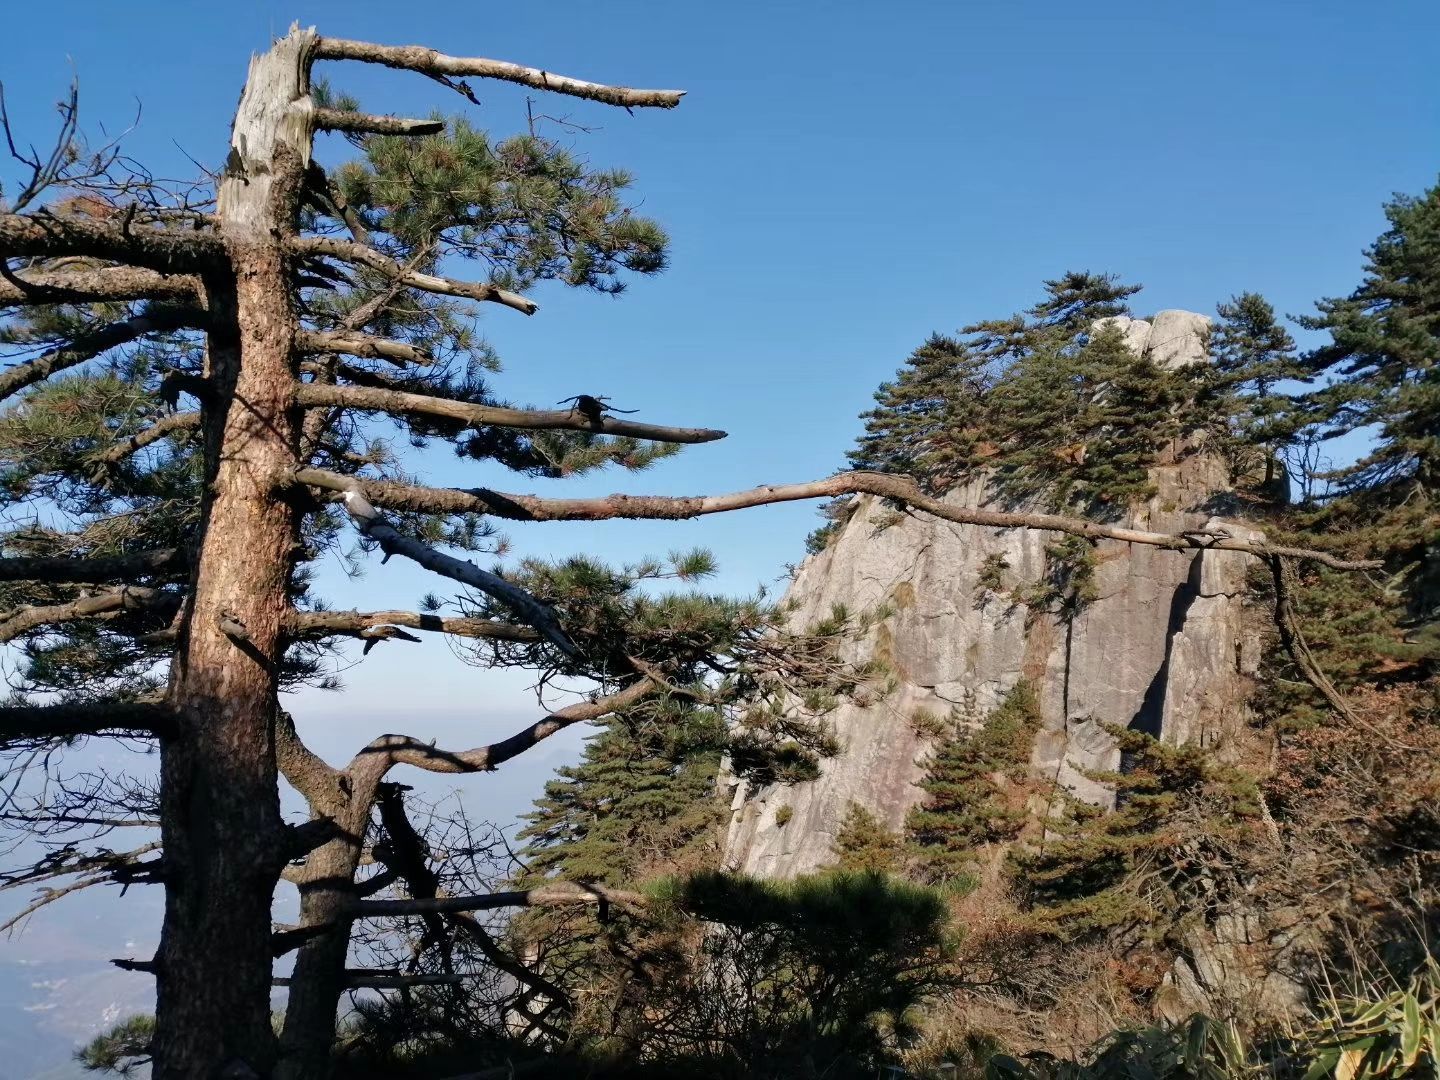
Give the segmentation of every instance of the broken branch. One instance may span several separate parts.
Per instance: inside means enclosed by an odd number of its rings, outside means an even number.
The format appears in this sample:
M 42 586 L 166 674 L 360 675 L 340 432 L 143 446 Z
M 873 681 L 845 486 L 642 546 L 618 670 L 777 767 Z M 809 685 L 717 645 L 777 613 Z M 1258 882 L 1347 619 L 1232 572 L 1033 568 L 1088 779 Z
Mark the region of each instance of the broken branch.
M 679 104 L 685 91 L 635 89 L 594 83 L 508 62 L 482 58 L 452 57 L 423 46 L 389 46 L 338 38 L 322 37 L 317 42 L 314 55 L 318 60 L 352 60 L 383 65 L 440 77 L 477 77 L 494 79 L 623 107 L 648 107 L 673 108 Z
M 444 122 L 439 120 L 422 120 L 376 115 L 326 108 L 315 108 L 313 115 L 316 128 L 320 130 L 350 133 L 413 136 L 436 134 L 444 130 Z

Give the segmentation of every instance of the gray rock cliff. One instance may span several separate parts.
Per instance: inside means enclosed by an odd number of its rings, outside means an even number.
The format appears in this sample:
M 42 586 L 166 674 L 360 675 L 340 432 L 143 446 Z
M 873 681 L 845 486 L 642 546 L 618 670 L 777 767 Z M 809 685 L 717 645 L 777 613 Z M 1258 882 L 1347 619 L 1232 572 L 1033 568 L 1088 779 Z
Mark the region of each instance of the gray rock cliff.
M 735 783 L 725 854 L 726 868 L 769 877 L 789 877 L 821 868 L 835 861 L 834 841 L 850 802 L 858 802 L 896 830 L 921 794 L 916 786 L 930 742 L 910 722 L 918 709 L 946 716 L 952 708 L 979 721 L 1023 677 L 1038 689 L 1044 725 L 1033 748 L 1033 767 L 1089 800 L 1104 804 L 1112 794 L 1085 773 L 1116 768 L 1119 758 L 1106 725 L 1138 728 L 1174 743 L 1213 743 L 1242 723 L 1248 676 L 1256 661 L 1245 628 L 1242 600 L 1248 557 L 1240 553 L 1176 551 L 1106 541 L 1097 548 L 1097 597 L 1069 621 L 1032 611 L 1009 596 L 1043 577 L 1053 534 L 960 525 L 921 516 L 897 516 L 874 499 L 863 498 L 827 550 L 804 561 L 789 590 L 796 626 L 814 623 L 840 602 L 856 612 L 888 606 L 894 612 L 849 646 L 851 661 L 881 657 L 899 679 L 896 690 L 870 705 L 844 704 L 830 717 L 843 749 L 812 783 L 755 789 Z M 1200 452 L 1155 469 L 1156 495 L 1124 516 L 1126 526 L 1164 532 L 1202 529 L 1214 523 L 1213 509 L 1225 503 L 1226 475 L 1222 463 Z M 1118 319 L 1129 344 L 1170 367 L 1205 361 L 1206 318 L 1188 312 L 1165 311 L 1150 321 Z M 978 480 L 946 495 L 959 504 L 985 506 L 984 481 Z M 1007 564 L 999 590 L 985 589 L 981 574 L 998 554 Z M 782 827 L 774 817 L 783 806 L 791 815 Z

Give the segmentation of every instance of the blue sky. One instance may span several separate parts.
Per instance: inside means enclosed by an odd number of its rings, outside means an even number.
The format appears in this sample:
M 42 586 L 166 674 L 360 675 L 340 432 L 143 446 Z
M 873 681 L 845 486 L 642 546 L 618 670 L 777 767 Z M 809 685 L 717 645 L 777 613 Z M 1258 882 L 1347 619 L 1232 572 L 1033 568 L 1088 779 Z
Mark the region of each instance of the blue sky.
M 731 437 L 641 473 L 550 485 L 557 494 L 618 490 L 687 494 L 823 476 L 840 466 L 874 388 L 926 334 L 1029 305 L 1044 278 L 1074 267 L 1108 271 L 1147 285 L 1136 306 L 1204 310 L 1242 289 L 1264 291 L 1282 312 L 1303 313 L 1316 297 L 1346 292 L 1359 280 L 1361 250 L 1383 227 L 1382 200 L 1434 184 L 1440 163 L 1434 42 L 1440 39 L 1440 6 L 1430 2 L 1142 2 L 638 3 L 229 2 L 129 5 L 56 0 L 9 10 L 0 70 L 17 127 L 42 142 L 73 67 L 80 77 L 83 126 L 125 127 L 140 100 L 143 118 L 125 146 L 158 173 L 192 175 L 186 154 L 212 167 L 221 161 L 248 54 L 298 20 L 329 34 L 511 59 L 582 77 L 689 91 L 678 111 L 626 113 L 560 98 L 536 104 L 599 131 L 559 136 L 596 164 L 633 170 L 638 202 L 672 232 L 673 269 L 616 299 L 543 288 L 536 317 L 487 310 L 483 325 L 507 365 L 495 386 L 506 397 L 542 405 L 579 392 L 604 393 L 649 420 L 727 428 Z M 461 743 L 487 741 L 535 714 L 520 679 L 472 671 L 436 642 L 382 647 L 345 676 L 351 695 L 303 695 L 293 707 L 323 749 L 335 756 L 386 729 Z M 742 592 L 782 575 L 816 521 L 812 507 L 794 504 L 683 524 L 548 525 L 509 531 L 524 554 L 586 551 L 617 560 L 697 544 L 714 549 L 723 564 L 717 587 Z M 355 65 L 323 65 L 332 82 L 378 113 L 462 112 L 500 136 L 524 125 L 524 93 L 482 83 L 478 110 L 428 79 Z M 395 562 L 354 584 L 330 574 L 331 597 L 340 606 L 407 607 L 437 583 Z M 573 752 L 573 737 L 505 777 L 479 778 L 496 813 L 514 812 L 559 756 Z M 508 482 L 440 455 L 429 474 L 439 484 Z

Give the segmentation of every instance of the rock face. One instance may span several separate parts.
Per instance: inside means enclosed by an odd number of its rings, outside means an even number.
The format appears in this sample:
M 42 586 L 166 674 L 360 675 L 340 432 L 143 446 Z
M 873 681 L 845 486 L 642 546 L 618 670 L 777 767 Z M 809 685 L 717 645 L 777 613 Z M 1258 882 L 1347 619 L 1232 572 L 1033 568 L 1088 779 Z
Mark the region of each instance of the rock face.
M 834 839 L 853 800 L 897 830 L 915 801 L 930 740 L 911 724 L 918 709 L 944 716 L 953 708 L 979 722 L 1022 677 L 1037 687 L 1043 722 L 1031 756 L 1034 768 L 1096 803 L 1113 801 L 1111 793 L 1084 773 L 1115 769 L 1119 756 L 1105 725 L 1138 728 L 1172 743 L 1212 743 L 1242 723 L 1247 677 L 1255 658 L 1248 644 L 1241 602 L 1249 557 L 1235 552 L 1173 551 L 1107 541 L 1098 547 L 1097 598 L 1070 621 L 1033 611 L 1009 596 L 1044 577 L 1052 534 L 962 525 L 921 517 L 898 517 L 874 499 L 863 498 L 827 551 L 805 560 L 790 589 L 797 625 L 813 624 L 840 602 L 857 613 L 886 605 L 895 612 L 850 646 L 852 661 L 879 656 L 897 675 L 899 687 L 873 705 L 844 704 L 831 717 L 843 749 L 812 783 L 752 790 L 743 782 L 735 784 L 725 858 L 727 868 L 767 877 L 790 877 L 834 863 Z M 1225 468 L 1216 459 L 1197 452 L 1155 470 L 1156 495 L 1124 518 L 1126 526 L 1163 532 L 1204 529 L 1227 509 Z M 1152 322 L 1120 320 L 1127 341 L 1169 366 L 1205 361 L 1205 317 L 1179 311 L 1159 313 Z M 983 479 L 946 496 L 962 505 L 984 505 Z M 1000 556 L 1006 565 L 997 588 L 992 576 Z M 784 826 L 775 824 L 780 809 L 790 810 Z

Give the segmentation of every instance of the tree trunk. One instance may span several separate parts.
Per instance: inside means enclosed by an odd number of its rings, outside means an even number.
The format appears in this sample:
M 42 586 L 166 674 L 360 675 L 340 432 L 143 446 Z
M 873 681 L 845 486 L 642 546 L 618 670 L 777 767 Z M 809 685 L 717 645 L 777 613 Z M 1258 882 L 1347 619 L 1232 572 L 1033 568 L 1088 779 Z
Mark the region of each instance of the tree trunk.
M 208 341 L 207 494 L 191 604 L 172 669 L 170 690 L 178 731 L 162 745 L 162 829 L 167 898 L 157 969 L 157 1021 L 153 1074 L 156 1079 L 267 1076 L 276 1057 L 270 1010 L 272 896 L 287 853 L 279 811 L 274 741 L 278 667 L 297 514 L 277 493 L 296 463 L 297 428 L 292 399 L 297 319 L 282 244 L 294 230 L 301 177 L 308 162 L 311 133 L 308 70 L 313 34 L 295 31 L 253 62 L 237 115 L 217 210 L 234 273 L 226 280 L 207 280 L 211 315 L 218 321 Z
M 298 950 L 288 995 L 276 1080 L 317 1080 L 329 1075 L 337 1007 L 345 985 L 355 881 L 375 786 L 362 780 L 345 792 L 337 792 L 335 806 L 324 811 L 338 827 L 340 835 L 308 855 L 298 885 L 301 897 L 299 927 L 328 926 L 328 931 L 306 941 Z

